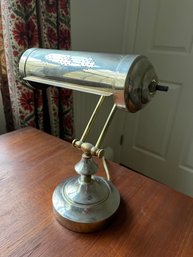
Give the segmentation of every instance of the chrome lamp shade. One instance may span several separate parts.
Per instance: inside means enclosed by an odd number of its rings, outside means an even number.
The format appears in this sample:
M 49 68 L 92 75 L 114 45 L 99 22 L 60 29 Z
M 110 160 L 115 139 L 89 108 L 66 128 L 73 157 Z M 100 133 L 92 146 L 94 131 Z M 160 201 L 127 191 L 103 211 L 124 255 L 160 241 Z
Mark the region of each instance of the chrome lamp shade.
M 33 86 L 54 86 L 76 90 L 88 93 L 97 94 L 101 96 L 98 103 L 80 140 L 75 139 L 72 144 L 75 147 L 83 151 L 82 158 L 75 166 L 75 170 L 79 176 L 66 179 L 58 185 L 54 191 L 52 199 L 54 212 L 57 219 L 60 223 L 69 229 L 78 232 L 90 232 L 98 230 L 106 226 L 118 210 L 120 202 L 120 196 L 118 191 L 109 179 L 105 179 L 95 175 L 98 168 L 92 157 L 95 156 L 102 159 L 104 167 L 108 175 L 108 168 L 105 161 L 104 154 L 104 150 L 99 147 L 112 117 L 117 107 L 134 113 L 143 108 L 152 98 L 157 90 L 162 90 L 166 91 L 167 87 L 158 85 L 157 76 L 153 66 L 150 62 L 147 57 L 139 55 L 124 55 L 84 52 L 56 50 L 32 48 L 24 52 L 20 59 L 19 68 L 21 76 Z M 114 105 L 95 145 L 84 141 L 89 132 L 96 115 L 106 96 L 114 96 Z
M 32 48 L 25 51 L 20 60 L 19 69 L 22 76 L 26 80 L 59 87 L 68 88 L 84 92 L 106 96 L 113 95 L 115 104 L 120 108 L 126 109 L 131 112 L 135 112 L 139 110 L 150 101 L 156 90 L 157 82 L 157 76 L 153 67 L 147 57 L 139 55 L 124 55 L 97 53 L 56 50 L 42 49 Z

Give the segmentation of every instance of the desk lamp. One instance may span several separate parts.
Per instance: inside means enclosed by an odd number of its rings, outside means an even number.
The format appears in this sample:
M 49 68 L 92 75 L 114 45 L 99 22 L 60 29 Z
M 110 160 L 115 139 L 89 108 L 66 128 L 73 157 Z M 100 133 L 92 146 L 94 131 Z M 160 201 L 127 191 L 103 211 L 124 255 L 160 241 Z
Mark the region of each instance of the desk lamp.
M 50 85 L 100 95 L 100 98 L 80 140 L 74 139 L 71 145 L 83 151 L 81 159 L 75 166 L 75 170 L 80 176 L 68 178 L 59 184 L 54 191 L 52 199 L 53 209 L 57 220 L 68 229 L 78 232 L 92 232 L 101 229 L 108 224 L 110 220 L 114 217 L 120 204 L 120 196 L 118 191 L 108 178 L 108 168 L 105 161 L 104 154 L 104 150 L 100 147 L 105 133 L 116 109 L 120 108 L 128 111 L 134 113 L 143 108 L 152 98 L 155 94 L 157 90 L 166 91 L 169 89 L 165 86 L 158 85 L 158 79 L 152 64 L 145 56 L 137 55 L 125 55 L 85 52 L 57 50 L 31 48 L 24 52 L 20 60 L 19 67 L 20 73 L 24 79 L 34 87 L 40 85 L 45 87 Z M 105 98 L 111 95 L 114 97 L 114 104 L 95 145 L 85 141 L 100 108 Z M 93 155 L 101 158 L 105 169 L 107 173 L 107 179 L 94 175 L 99 168 L 93 159 Z

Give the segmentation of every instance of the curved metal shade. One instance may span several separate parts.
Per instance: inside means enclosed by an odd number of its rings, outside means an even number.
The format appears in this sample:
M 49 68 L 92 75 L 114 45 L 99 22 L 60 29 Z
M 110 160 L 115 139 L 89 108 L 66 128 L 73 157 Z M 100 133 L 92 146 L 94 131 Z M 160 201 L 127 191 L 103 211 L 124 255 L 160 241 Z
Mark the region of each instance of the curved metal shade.
M 118 107 L 126 109 L 131 112 L 135 112 L 139 110 L 150 101 L 156 90 L 157 78 L 153 67 L 147 57 L 138 55 L 124 55 L 84 52 L 57 50 L 31 48 L 24 52 L 20 60 L 19 69 L 21 74 L 24 79 L 30 82 L 36 82 L 47 85 L 57 86 L 90 93 L 109 96 L 113 94 L 115 103 Z

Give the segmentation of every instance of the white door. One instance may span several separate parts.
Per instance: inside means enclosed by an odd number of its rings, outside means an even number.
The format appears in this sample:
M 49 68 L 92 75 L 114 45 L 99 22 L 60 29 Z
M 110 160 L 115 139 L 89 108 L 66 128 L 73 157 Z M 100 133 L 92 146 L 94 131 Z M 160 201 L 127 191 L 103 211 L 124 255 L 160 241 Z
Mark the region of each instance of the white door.
M 169 86 L 169 92 L 165 93 L 157 93 L 152 102 L 147 105 L 144 109 L 136 114 L 125 114 L 124 138 L 121 153 L 121 163 L 133 169 L 162 182 L 180 191 L 193 196 L 193 0 L 138 0 L 138 14 L 133 27 L 131 25 L 133 16 L 129 27 L 133 35 L 133 50 L 130 41 L 128 52 L 132 52 L 147 55 L 154 65 L 158 75 L 160 83 Z M 128 30 L 128 41 L 129 43 L 130 32 Z M 136 4 L 136 0 L 132 0 Z M 134 33 L 133 28 L 136 28 Z M 128 17 L 128 23 L 130 22 Z

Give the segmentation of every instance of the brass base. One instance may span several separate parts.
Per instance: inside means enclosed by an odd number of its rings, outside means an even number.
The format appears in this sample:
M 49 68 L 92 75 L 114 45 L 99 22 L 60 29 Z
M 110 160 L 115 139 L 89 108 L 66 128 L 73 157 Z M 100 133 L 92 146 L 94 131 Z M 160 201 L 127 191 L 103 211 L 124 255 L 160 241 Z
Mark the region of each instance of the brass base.
M 70 230 L 77 232 L 82 232 L 86 233 L 100 230 L 106 226 L 110 221 L 118 209 L 120 202 L 120 197 L 119 193 L 113 184 L 101 177 L 96 176 L 92 176 L 91 181 L 87 183 L 81 180 L 81 177 L 73 177 L 66 180 L 59 184 L 54 191 L 52 199 L 53 205 L 53 209 L 57 220 L 64 226 Z

